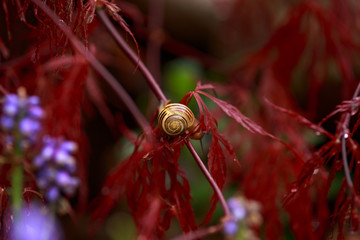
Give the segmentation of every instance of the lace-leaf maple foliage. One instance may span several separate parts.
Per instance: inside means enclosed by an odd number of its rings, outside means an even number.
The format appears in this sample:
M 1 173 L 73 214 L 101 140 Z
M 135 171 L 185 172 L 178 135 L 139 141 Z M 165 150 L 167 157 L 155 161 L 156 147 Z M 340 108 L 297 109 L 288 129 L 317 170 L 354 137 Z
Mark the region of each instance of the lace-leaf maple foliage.
M 287 21 L 273 32 L 263 48 L 247 58 L 241 68 L 235 71 L 231 87 L 234 92 L 244 92 L 248 86 L 258 85 L 258 95 L 266 97 L 265 102 L 273 109 L 261 108 L 264 112 L 259 114 L 244 103 L 236 102 L 236 106 L 246 109 L 254 120 L 259 119 L 259 123 L 271 132 L 284 135 L 287 141 L 301 157 L 301 161 L 296 162 L 282 149 L 272 143 L 267 143 L 258 138 L 246 135 L 247 141 L 256 141 L 256 151 L 251 148 L 243 158 L 242 166 L 247 169 L 242 173 L 245 177 L 241 188 L 248 198 L 257 200 L 262 203 L 266 229 L 266 236 L 270 239 L 276 239 L 283 234 L 284 228 L 283 222 L 280 218 L 282 210 L 278 203 L 283 197 L 284 208 L 289 216 L 289 224 L 295 237 L 300 239 L 304 238 L 317 239 L 327 236 L 329 227 L 338 224 L 338 233 L 334 234 L 340 239 L 351 231 L 357 231 L 358 227 L 357 205 L 356 207 L 358 190 L 354 191 L 344 178 L 333 209 L 329 204 L 328 191 L 335 181 L 335 176 L 343 171 L 344 153 L 349 157 L 349 165 L 353 180 L 357 182 L 358 176 L 356 161 L 358 154 L 357 142 L 353 137 L 358 125 L 356 95 L 353 100 L 345 101 L 317 124 L 319 116 L 327 112 L 320 109 L 328 106 L 322 100 L 323 94 L 328 84 L 332 84 L 328 74 L 334 68 L 338 71 L 336 76 L 340 83 L 338 95 L 343 99 L 350 99 L 358 81 L 354 72 L 355 59 L 358 54 L 359 43 L 355 40 L 359 33 L 358 28 L 352 30 L 348 20 L 356 18 L 351 8 L 358 8 L 358 4 L 350 1 L 329 1 L 328 7 L 314 1 L 303 1 L 289 7 L 287 14 Z M 325 136 L 329 139 L 315 148 L 306 138 L 306 129 L 311 129 L 313 136 Z M 334 119 L 337 126 L 334 134 L 321 125 L 333 126 Z M 307 83 L 306 89 L 295 83 L 300 80 Z M 299 95 L 307 100 L 301 103 L 302 108 L 299 107 Z M 349 122 L 349 115 L 353 112 L 353 121 Z M 289 192 L 284 199 L 285 188 Z M 345 143 L 343 148 L 341 143 L 345 137 Z M 262 119 L 269 119 L 272 124 L 268 122 Z M 234 177 L 239 177 L 236 171 Z M 354 189 L 359 187 L 354 183 Z M 241 79 L 244 84 L 239 84 Z
M 195 90 L 187 93 L 181 102 L 186 105 L 194 98 L 198 106 L 199 116 L 199 129 L 211 137 L 206 163 L 212 176 L 219 187 L 226 191 L 228 186 L 233 186 L 248 199 L 259 201 L 264 224 L 254 229 L 267 239 L 278 239 L 284 236 L 288 225 L 296 239 L 320 239 L 329 235 L 329 227 L 339 229 L 333 235 L 341 239 L 350 233 L 358 231 L 359 222 L 358 218 L 360 182 L 359 153 L 357 130 L 360 124 L 358 110 L 359 100 L 354 90 L 358 81 L 357 77 L 359 46 L 359 24 L 357 11 L 360 7 L 356 1 L 328 0 L 326 4 L 315 1 L 273 1 L 278 6 L 283 4 L 286 21 L 276 26 L 278 19 L 271 14 L 273 10 L 265 0 L 237 0 L 225 21 L 221 39 L 234 40 L 230 26 L 236 26 L 238 18 L 249 18 L 252 22 L 241 22 L 245 32 L 258 24 L 253 16 L 268 20 L 262 47 L 225 70 L 226 84 L 198 84 Z M 6 25 L 7 39 L 0 38 L 0 59 L 12 59 L 0 65 L 2 93 L 15 92 L 20 83 L 32 94 L 37 94 L 44 104 L 46 118 L 43 131 L 54 136 L 64 135 L 78 143 L 79 151 L 76 157 L 79 166 L 80 190 L 76 203 L 78 215 L 91 214 L 91 231 L 96 232 L 122 199 L 126 199 L 140 238 L 163 238 L 175 217 L 184 233 L 199 232 L 199 224 L 206 229 L 215 209 L 218 199 L 216 194 L 212 195 L 207 213 L 201 224 L 197 223 L 190 194 L 191 184 L 187 177 L 187 172 L 179 166 L 180 152 L 189 141 L 189 135 L 171 139 L 163 136 L 155 124 L 146 120 L 140 126 L 151 130 L 138 136 L 122 122 L 116 129 L 117 119 L 108 105 L 106 95 L 99 86 L 97 74 L 107 79 L 95 56 L 97 48 L 90 45 L 88 38 L 99 25 L 95 12 L 98 7 L 102 7 L 134 41 L 139 54 L 135 37 L 143 37 L 132 33 L 119 13 L 120 9 L 114 2 L 102 1 L 46 1 L 46 6 L 50 7 L 50 12 L 43 11 L 39 4 L 40 0 L 10 1 L 2 0 L 2 10 Z M 120 161 L 108 174 L 96 199 L 88 206 L 88 141 L 83 129 L 84 114 L 93 115 L 98 111 L 112 130 L 118 131 L 132 142 L 136 149 L 129 157 Z M 0 210 L 2 237 L 11 227 L 9 209 L 9 165 L 3 164 L 0 178 Z M 17 48 L 15 53 L 22 56 L 18 58 L 11 56 L 8 48 L 9 40 L 18 41 L 12 30 L 13 13 L 27 26 L 27 49 Z M 36 190 L 31 169 L 26 167 L 27 180 L 23 195 L 28 203 L 33 196 L 42 197 Z M 332 205 L 327 194 L 339 175 L 342 184 Z M 333 86 L 332 78 L 336 78 L 336 96 L 327 97 L 328 85 Z M 217 125 L 224 115 L 232 118 L 220 132 Z M 187 50 L 192 49 L 182 44 L 175 45 L 164 35 L 164 47 L 181 46 Z M 320 135 L 324 137 L 315 144 L 308 140 L 309 133 L 314 137 Z M 214 90 L 226 98 L 227 102 L 208 93 Z M 214 102 L 218 108 L 209 108 L 206 104 L 205 97 Z M 201 62 L 209 58 L 203 54 L 192 54 Z M 256 9 L 263 14 L 257 15 L 247 9 Z M 254 34 L 242 37 L 250 39 Z M 332 109 L 334 101 L 339 105 Z M 179 54 L 180 49 L 171 49 Z M 241 167 L 236 156 L 240 156 Z M 237 42 L 232 47 L 236 48 Z
M 171 219 L 176 216 L 183 231 L 188 232 L 197 228 L 191 203 L 190 186 L 185 173 L 180 167 L 178 163 L 180 148 L 184 146 L 184 143 L 192 133 L 190 132 L 187 137 L 181 136 L 174 138 L 176 139 L 164 137 L 157 127 L 153 127 L 153 132 L 157 140 L 150 143 L 142 139 L 134 143 L 136 147 L 134 152 L 129 159 L 122 160 L 119 165 L 109 176 L 106 180 L 102 188 L 103 195 L 97 201 L 98 206 L 92 215 L 93 222 L 101 221 L 106 217 L 122 195 L 126 194 L 128 200 L 128 204 L 131 210 L 138 228 L 139 234 L 152 238 L 155 236 L 162 237 L 165 231 L 169 228 Z M 211 132 L 212 138 L 208 155 L 208 164 L 210 172 L 221 189 L 225 182 L 226 175 L 225 150 L 236 161 L 238 161 L 233 149 L 231 145 L 228 141 L 217 129 L 217 123 L 215 118 L 206 106 L 198 93 L 198 89 L 205 89 L 200 83 L 194 92 L 190 92 L 181 102 L 187 104 L 193 95 L 199 104 L 200 114 L 198 128 L 207 133 Z M 210 219 L 218 199 L 213 195 L 212 206 L 204 222 Z M 157 208 L 150 208 L 155 204 Z M 213 88 L 210 84 L 208 87 Z M 223 149 L 220 144 L 224 145 Z

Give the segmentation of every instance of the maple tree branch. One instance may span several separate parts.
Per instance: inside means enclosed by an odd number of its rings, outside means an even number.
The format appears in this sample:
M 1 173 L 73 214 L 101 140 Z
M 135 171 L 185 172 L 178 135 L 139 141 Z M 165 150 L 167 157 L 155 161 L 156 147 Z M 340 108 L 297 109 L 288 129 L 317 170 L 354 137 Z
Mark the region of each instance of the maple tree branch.
M 97 9 L 97 14 L 109 32 L 113 37 L 118 45 L 123 51 L 128 58 L 136 65 L 145 79 L 149 85 L 152 91 L 156 96 L 158 99 L 165 102 L 167 99 L 154 78 L 148 69 L 140 59 L 132 50 L 128 45 L 121 35 L 118 32 L 115 27 L 110 20 L 104 10 L 100 9 Z
M 350 190 L 350 194 L 353 195 L 354 190 L 353 183 L 351 177 L 349 166 L 347 158 L 346 140 L 349 136 L 349 132 L 348 128 L 350 123 L 351 113 L 347 112 L 344 117 L 342 129 L 341 143 L 342 155 L 345 178 L 347 183 L 347 185 Z M 359 83 L 353 95 L 352 99 L 354 99 L 359 95 L 360 91 L 360 83 Z M 354 109 L 357 106 L 353 106 Z
M 196 161 L 196 162 L 199 166 L 201 170 L 212 187 L 214 191 L 218 197 L 223 209 L 225 214 L 225 218 L 232 218 L 232 215 L 230 210 L 222 193 L 222 192 L 213 178 L 209 172 L 199 156 L 193 146 L 191 142 L 187 139 L 185 142 L 190 152 Z
M 346 134 L 345 132 L 341 138 L 342 151 L 342 155 L 344 171 L 345 176 L 348 187 L 351 191 L 350 192 L 352 195 L 353 188 L 353 184 L 350 173 L 349 166 L 347 160 L 346 142 L 347 137 L 346 136 L 347 132 Z
M 100 9 L 97 9 L 97 13 L 99 17 L 106 27 L 109 32 L 115 39 L 120 48 L 123 50 L 126 55 L 134 64 L 138 64 L 139 69 L 143 75 L 150 87 L 153 92 L 159 100 L 166 101 L 167 99 L 154 78 L 148 69 L 144 64 L 132 50 L 117 31 L 114 26 L 111 22 L 104 10 Z M 185 141 L 188 148 L 191 153 L 202 171 L 217 195 L 218 196 L 225 213 L 225 217 L 231 218 L 232 216 L 225 199 L 220 189 L 211 175 L 208 171 L 190 141 Z
M 360 83 L 359 83 L 353 95 L 353 99 L 357 97 L 358 97 L 358 96 L 360 93 Z
M 85 47 L 75 36 L 67 25 L 61 21 L 57 15 L 44 3 L 39 0 L 30 0 L 36 5 L 54 22 L 69 40 L 76 51 L 77 51 L 85 57 L 89 63 L 104 79 L 114 90 L 122 100 L 128 109 L 145 133 L 151 128 L 149 124 L 128 94 L 110 73 L 96 58 L 92 53 L 87 51 Z M 157 83 L 147 68 L 138 57 L 130 48 L 121 36 L 116 30 L 104 11 L 100 9 L 97 10 L 98 15 L 117 42 L 121 48 L 133 63 L 138 65 L 138 67 L 149 85 L 151 89 L 159 100 L 166 101 L 167 99 Z M 202 171 L 217 195 L 225 213 L 225 218 L 232 218 L 232 215 L 221 191 L 197 153 L 190 141 L 186 140 L 186 145 Z
M 97 11 L 98 15 L 104 24 L 115 39 L 119 46 L 121 48 L 134 64 L 138 64 L 139 68 L 152 90 L 159 100 L 166 101 L 167 99 L 157 83 L 147 68 L 143 63 L 135 54 L 130 48 L 119 33 L 118 33 L 108 17 L 104 11 L 105 10 L 98 9 Z M 193 146 L 189 140 L 185 141 L 188 148 L 191 153 L 202 171 L 212 187 L 217 196 L 218 196 L 225 213 L 225 217 L 231 218 L 231 213 L 228 207 L 225 199 L 220 189 L 202 161 Z
M 34 4 L 42 10 L 54 23 L 64 34 L 69 40 L 76 51 L 80 53 L 89 63 L 102 77 L 109 85 L 113 89 L 117 95 L 122 101 L 131 114 L 142 129 L 148 137 L 151 137 L 150 131 L 151 127 L 148 122 L 139 109 L 135 103 L 124 89 L 113 76 L 97 59 L 91 52 L 87 51 L 85 47 L 76 37 L 71 31 L 69 27 L 43 2 L 40 0 L 31 0 Z

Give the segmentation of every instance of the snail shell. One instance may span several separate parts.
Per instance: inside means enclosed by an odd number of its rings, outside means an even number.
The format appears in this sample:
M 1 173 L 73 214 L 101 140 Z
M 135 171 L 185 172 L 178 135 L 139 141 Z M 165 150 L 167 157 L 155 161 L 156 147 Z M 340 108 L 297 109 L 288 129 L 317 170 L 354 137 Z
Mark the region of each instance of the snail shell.
M 160 110 L 158 118 L 158 124 L 160 129 L 166 134 L 170 136 L 175 136 L 183 134 L 187 131 L 193 127 L 195 121 L 195 117 L 192 111 L 186 106 L 182 104 L 178 103 L 171 103 L 166 105 Z

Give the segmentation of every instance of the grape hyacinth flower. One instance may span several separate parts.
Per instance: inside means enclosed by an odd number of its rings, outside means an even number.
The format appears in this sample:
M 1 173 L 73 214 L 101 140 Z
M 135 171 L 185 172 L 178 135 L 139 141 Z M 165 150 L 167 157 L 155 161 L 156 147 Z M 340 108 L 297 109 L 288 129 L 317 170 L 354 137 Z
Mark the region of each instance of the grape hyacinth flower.
M 80 182 L 77 177 L 73 176 L 76 171 L 76 162 L 73 156 L 77 149 L 77 144 L 72 141 L 65 141 L 59 138 L 45 137 L 43 141 L 44 145 L 39 155 L 34 158 L 33 163 L 37 170 L 36 178 L 38 187 L 45 193 L 45 199 L 49 202 L 55 202 L 60 200 L 62 194 L 69 195 L 73 195 Z
M 7 145 L 11 146 L 15 143 L 18 143 L 22 149 L 26 149 L 36 140 L 38 132 L 40 131 L 41 127 L 40 121 L 44 115 L 44 111 L 39 105 L 40 102 L 39 97 L 35 96 L 26 97 L 25 89 L 21 88 L 19 90 L 19 94 L 9 94 L 4 97 L 4 101 L 2 109 L 2 115 L 0 120 L 0 124 L 2 129 L 5 133 L 5 140 Z
M 230 220 L 226 222 L 225 223 L 223 227 L 223 230 L 226 235 L 231 236 L 235 235 L 237 233 L 238 229 L 238 225 L 237 221 L 231 220 Z
M 59 240 L 63 239 L 63 235 L 59 224 L 56 220 L 55 216 L 44 208 L 42 208 L 35 204 L 32 204 L 30 209 L 23 208 L 19 217 L 15 219 L 12 231 L 12 239 L 21 240 Z
M 241 203 L 239 199 L 235 198 L 229 198 L 227 202 L 230 209 L 232 213 L 232 214 L 236 221 L 238 221 L 243 220 L 246 216 L 246 210 L 245 206 Z
M 246 239 L 257 239 L 255 232 L 250 228 L 259 226 L 262 224 L 261 207 L 259 203 L 253 200 L 245 199 L 247 198 L 239 196 L 237 197 L 233 197 L 228 199 L 227 203 L 233 217 L 224 222 L 223 229 L 224 234 L 229 237 L 229 239 L 237 238 Z M 248 236 L 248 238 L 243 236 Z
M 238 230 L 238 222 L 242 220 L 246 217 L 246 213 L 247 213 L 245 206 L 242 203 L 238 198 L 229 198 L 227 202 L 228 205 L 233 217 L 234 218 L 224 223 L 224 233 L 231 236 L 236 234 Z

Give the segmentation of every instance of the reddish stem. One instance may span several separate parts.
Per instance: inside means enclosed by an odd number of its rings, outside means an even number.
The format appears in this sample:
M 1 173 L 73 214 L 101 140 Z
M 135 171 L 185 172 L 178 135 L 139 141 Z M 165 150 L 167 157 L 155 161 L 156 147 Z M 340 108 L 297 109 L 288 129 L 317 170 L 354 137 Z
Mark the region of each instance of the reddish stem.
M 353 183 L 351 177 L 347 158 L 346 141 L 346 140 L 349 136 L 348 135 L 349 133 L 348 128 L 351 116 L 352 115 L 349 112 L 345 113 L 344 119 L 342 123 L 342 132 L 341 141 L 342 155 L 344 171 L 345 177 L 348 187 L 350 190 L 350 194 L 354 194 L 355 192 L 353 185 Z M 360 83 L 359 83 L 353 95 L 353 99 L 354 99 L 359 95 L 360 91 Z
M 192 144 L 189 140 L 186 140 L 185 142 L 190 152 L 196 161 L 196 162 L 199 166 L 201 170 L 204 174 L 206 178 L 214 190 L 214 191 L 218 197 L 221 204 L 223 208 L 225 215 L 225 219 L 229 219 L 232 218 L 232 215 L 224 197 L 222 193 L 222 192 L 213 178 L 209 172 L 199 156 L 194 148 Z
M 108 30 L 113 36 L 120 47 L 130 59 L 134 64 L 138 64 L 139 69 L 148 83 L 154 93 L 159 100 L 166 101 L 167 99 L 157 83 L 147 68 L 134 52 L 130 48 L 119 33 L 117 31 L 104 11 L 98 8 L 97 13 L 98 15 Z M 231 218 L 232 216 L 225 199 L 220 189 L 216 183 L 198 155 L 192 144 L 187 140 L 186 145 L 204 174 L 207 179 L 214 190 L 220 201 L 225 213 L 225 217 Z
M 116 93 L 125 105 L 136 121 L 145 133 L 147 135 L 150 137 L 150 130 L 151 128 L 148 122 L 145 118 L 129 95 L 111 74 L 96 58 L 91 52 L 87 51 L 85 47 L 75 36 L 67 25 L 44 3 L 40 0 L 30 0 L 41 9 L 55 24 L 65 35 L 69 40 L 76 51 L 80 53 L 89 63 L 103 78 L 110 86 Z
M 341 140 L 342 156 L 343 162 L 344 172 L 346 181 L 351 194 L 354 190 L 353 186 L 353 182 L 352 182 L 349 168 L 347 160 L 346 142 L 346 139 L 345 134 L 348 134 L 346 133 L 345 132 L 341 138 Z
M 107 29 L 116 41 L 118 45 L 124 52 L 127 57 L 136 65 L 137 65 L 141 73 L 145 79 L 148 83 L 151 89 L 158 99 L 159 100 L 166 101 L 167 99 L 154 78 L 150 72 L 144 64 L 128 45 L 121 35 L 119 34 L 114 26 L 103 9 L 97 9 L 97 14 Z
M 110 73 L 96 58 L 91 52 L 86 51 L 85 47 L 74 35 L 70 30 L 47 5 L 38 0 L 30 0 L 36 5 L 61 29 L 76 50 L 86 58 L 90 64 L 105 80 L 114 90 L 122 100 L 128 109 L 145 133 L 147 133 L 151 129 L 149 124 L 128 94 Z M 147 68 L 137 56 L 130 48 L 121 36 L 116 30 L 104 11 L 99 9 L 97 11 L 98 15 L 124 52 L 134 64 L 138 64 L 139 69 L 148 83 L 154 93 L 159 100 L 166 101 L 167 99 L 157 83 Z M 187 139 L 186 145 L 217 195 L 225 213 L 225 218 L 231 218 L 232 216 L 225 199 L 220 189 L 205 166 L 191 143 Z

